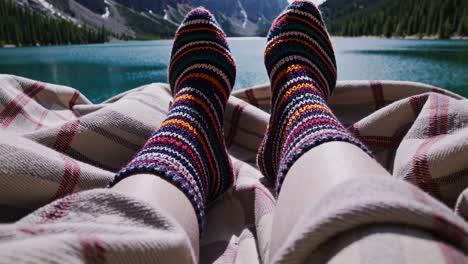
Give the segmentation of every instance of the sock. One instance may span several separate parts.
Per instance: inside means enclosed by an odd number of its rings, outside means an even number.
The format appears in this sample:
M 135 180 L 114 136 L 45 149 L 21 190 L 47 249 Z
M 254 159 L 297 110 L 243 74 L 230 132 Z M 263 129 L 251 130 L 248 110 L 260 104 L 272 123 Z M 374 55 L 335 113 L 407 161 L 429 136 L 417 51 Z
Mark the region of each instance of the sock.
M 110 186 L 114 185 L 121 180 L 135 174 L 148 173 L 155 174 L 173 184 L 185 193 L 195 209 L 199 223 L 201 232 L 204 225 L 204 210 L 205 206 L 216 199 L 235 183 L 230 160 L 225 145 L 223 133 L 223 123 L 226 104 L 235 81 L 236 67 L 228 46 L 225 35 L 212 14 L 200 7 L 190 12 L 186 17 L 176 33 L 168 72 L 170 85 L 175 98 L 165 120 L 134 159 L 116 175 Z
M 339 141 L 352 143 L 369 153 L 367 148 L 346 129 L 337 119 L 327 105 L 326 101 L 334 88 L 337 76 L 336 63 L 333 48 L 319 10 L 309 1 L 295 1 L 277 18 L 269 32 L 267 47 L 265 53 L 265 65 L 270 77 L 272 93 L 272 101 L 271 116 L 267 132 L 259 150 L 257 158 L 258 166 L 265 176 L 276 183 L 276 192 L 279 193 L 282 184 L 289 169 L 300 156 L 314 147 L 327 142 Z

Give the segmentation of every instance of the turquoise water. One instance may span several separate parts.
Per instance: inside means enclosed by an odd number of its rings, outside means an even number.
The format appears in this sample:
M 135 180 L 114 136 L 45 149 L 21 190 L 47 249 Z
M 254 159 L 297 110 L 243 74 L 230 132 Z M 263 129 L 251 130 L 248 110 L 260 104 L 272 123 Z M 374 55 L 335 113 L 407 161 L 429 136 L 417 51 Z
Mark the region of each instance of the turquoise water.
M 99 102 L 128 89 L 153 82 L 166 82 L 166 72 L 172 41 L 149 41 L 147 42 L 126 42 L 95 45 L 5 49 L 0 49 L 0 73 L 14 74 L 43 81 L 71 86 L 78 89 L 94 102 Z M 468 41 L 408 40 L 361 38 L 333 38 L 337 59 L 340 80 L 376 79 L 419 81 L 448 89 L 468 97 Z M 263 52 L 266 39 L 258 38 L 239 38 L 230 40 L 231 47 L 239 68 L 236 89 L 264 83 L 268 81 L 263 65 Z

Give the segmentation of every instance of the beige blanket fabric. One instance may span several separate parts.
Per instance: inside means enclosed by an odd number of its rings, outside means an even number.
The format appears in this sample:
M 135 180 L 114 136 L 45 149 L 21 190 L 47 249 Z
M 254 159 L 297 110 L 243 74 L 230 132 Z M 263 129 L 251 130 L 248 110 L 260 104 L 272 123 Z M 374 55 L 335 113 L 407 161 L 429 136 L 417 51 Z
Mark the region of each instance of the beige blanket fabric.
M 270 228 L 274 213 L 275 199 L 255 166 L 255 156 L 269 118 L 270 94 L 268 85 L 235 92 L 228 105 L 225 122 L 225 136 L 238 178 L 236 186 L 208 209 L 206 233 L 201 244 L 201 263 L 313 262 L 350 263 L 377 263 L 383 255 L 389 263 L 437 262 L 465 263 L 468 246 L 468 226 L 464 219 L 468 217 L 468 175 L 468 101 L 459 96 L 435 87 L 413 83 L 386 81 L 339 82 L 329 104 L 342 122 L 374 151 L 379 162 L 393 174 L 393 179 L 363 179 L 340 186 L 314 205 L 294 229 L 281 251 L 272 260 L 268 258 Z M 166 84 L 152 84 L 129 91 L 100 104 L 93 104 L 76 90 L 66 87 L 38 82 L 14 76 L 0 75 L 0 215 L 3 223 L 0 227 L 0 262 L 45 262 L 126 263 L 139 262 L 180 263 L 193 261 L 192 251 L 182 230 L 169 216 L 129 197 L 102 189 L 117 170 L 127 163 L 161 122 L 172 100 Z

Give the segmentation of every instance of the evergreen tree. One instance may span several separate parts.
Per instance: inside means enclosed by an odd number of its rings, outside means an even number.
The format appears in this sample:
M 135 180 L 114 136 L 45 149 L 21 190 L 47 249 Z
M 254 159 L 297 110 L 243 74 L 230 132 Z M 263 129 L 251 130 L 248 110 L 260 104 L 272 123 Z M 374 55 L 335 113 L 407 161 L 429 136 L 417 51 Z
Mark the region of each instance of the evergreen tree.
M 457 31 L 457 35 L 463 36 L 467 36 L 468 34 L 468 8 L 465 8 L 463 14 L 463 15 L 459 24 Z
M 108 41 L 108 34 L 103 27 L 99 31 L 85 26 L 81 27 L 63 19 L 53 18 L 47 17 L 40 14 L 29 9 L 21 7 L 10 0 L 0 0 L 0 44 L 13 44 L 19 46 L 27 46 L 39 44 L 44 45 L 82 44 L 85 43 L 100 43 Z
M 328 26 L 331 33 L 337 35 L 352 36 L 369 35 L 384 36 L 388 37 L 395 36 L 438 36 L 441 38 L 448 38 L 455 35 L 467 36 L 466 24 L 468 20 L 468 0 L 348 0 L 327 0 L 321 7 L 323 13 L 328 20 Z

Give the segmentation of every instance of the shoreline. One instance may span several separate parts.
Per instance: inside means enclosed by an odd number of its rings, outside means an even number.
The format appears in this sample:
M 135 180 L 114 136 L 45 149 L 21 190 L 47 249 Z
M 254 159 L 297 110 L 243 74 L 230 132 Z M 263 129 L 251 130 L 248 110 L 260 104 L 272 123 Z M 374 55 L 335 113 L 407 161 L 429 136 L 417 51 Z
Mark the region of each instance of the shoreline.
M 410 40 L 468 40 L 468 36 L 453 36 L 449 38 L 445 39 L 441 39 L 437 36 L 425 36 L 413 35 L 401 37 L 397 37 L 393 36 L 388 38 L 383 36 L 366 35 L 362 36 L 347 36 L 333 35 L 330 37 L 335 38 L 363 38 L 384 39 L 389 39 Z
M 460 41 L 458 40 L 464 41 L 468 41 L 468 36 L 453 36 L 447 39 L 440 39 L 436 36 L 420 36 L 416 35 L 401 37 L 392 37 L 388 38 L 383 36 L 374 36 L 370 35 L 362 36 L 347 36 L 331 35 L 331 38 L 352 38 L 356 39 L 361 38 L 378 39 L 382 39 L 413 40 L 440 40 L 445 41 L 449 40 Z M 64 45 L 44 45 L 22 46 L 17 46 L 13 44 L 5 44 L 0 47 L 0 49 L 29 48 L 51 47 L 70 46 L 94 45 L 107 44 L 119 43 L 134 42 L 157 41 L 165 41 L 172 40 L 172 38 L 162 38 L 160 39 L 138 40 L 112 40 L 107 42 L 101 43 L 74 44 Z M 248 36 L 242 37 L 236 36 L 234 37 L 228 37 L 228 39 L 249 39 L 266 38 L 261 36 Z

